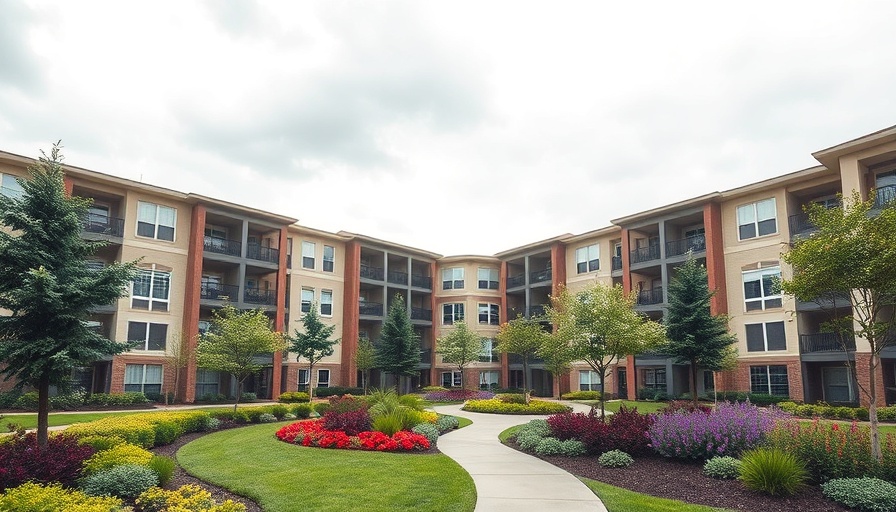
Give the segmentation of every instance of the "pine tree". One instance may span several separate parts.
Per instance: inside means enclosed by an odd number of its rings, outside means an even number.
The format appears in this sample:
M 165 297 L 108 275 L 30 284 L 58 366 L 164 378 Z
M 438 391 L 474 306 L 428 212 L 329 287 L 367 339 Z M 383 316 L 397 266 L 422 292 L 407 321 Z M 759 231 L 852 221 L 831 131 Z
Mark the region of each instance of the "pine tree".
M 0 196 L 0 273 L 0 308 L 10 311 L 9 315 L 0 317 L 0 360 L 4 365 L 0 371 L 7 379 L 17 379 L 19 385 L 32 385 L 38 391 L 38 444 L 43 447 L 47 444 L 49 389 L 50 385 L 65 385 L 75 367 L 86 366 L 104 357 L 125 351 L 127 344 L 112 342 L 89 327 L 87 322 L 89 310 L 94 307 L 109 304 L 124 294 L 127 284 L 135 275 L 135 263 L 114 263 L 99 269 L 88 268 L 86 261 L 104 242 L 85 241 L 80 236 L 83 221 L 91 203 L 90 199 L 67 197 L 63 182 L 61 145 L 56 143 L 49 157 L 45 154 L 29 169 L 31 180 L 18 180 L 25 194 L 20 198 Z
M 400 295 L 396 294 L 383 327 L 377 346 L 377 366 L 385 372 L 394 375 L 398 381 L 403 377 L 409 377 L 417 374 L 420 361 L 420 351 L 418 339 L 414 331 L 406 309 L 404 300 Z M 398 390 L 398 383 L 395 384 Z
M 691 256 L 677 271 L 669 286 L 668 295 L 669 305 L 666 318 L 668 344 L 664 347 L 664 352 L 671 356 L 679 363 L 689 364 L 690 384 L 692 399 L 697 404 L 697 375 L 700 368 L 717 372 L 724 369 L 731 360 L 730 355 L 737 338 L 728 331 L 727 318 L 723 315 L 711 315 L 710 302 L 714 292 L 709 289 L 707 271 Z
M 324 358 L 334 353 L 334 346 L 339 340 L 329 340 L 336 329 L 335 325 L 327 326 L 320 319 L 318 312 L 318 307 L 317 303 L 312 303 L 309 312 L 305 313 L 302 319 L 304 332 L 300 332 L 297 328 L 293 337 L 286 336 L 290 351 L 297 354 L 297 362 L 303 358 L 308 362 L 309 390 L 309 397 L 313 399 L 313 367 Z
M 466 322 L 461 321 L 455 323 L 451 332 L 437 340 L 437 353 L 441 355 L 444 363 L 452 364 L 461 372 L 462 378 L 461 380 L 462 388 L 465 388 L 466 381 L 464 373 L 467 366 L 472 362 L 477 361 L 482 350 L 482 338 L 468 328 Z

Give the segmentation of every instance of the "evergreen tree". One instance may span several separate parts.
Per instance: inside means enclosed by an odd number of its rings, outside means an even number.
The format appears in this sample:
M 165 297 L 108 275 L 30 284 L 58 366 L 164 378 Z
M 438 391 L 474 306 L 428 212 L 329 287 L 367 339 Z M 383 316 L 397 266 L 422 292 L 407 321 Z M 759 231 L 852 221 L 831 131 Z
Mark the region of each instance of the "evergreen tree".
M 367 338 L 360 338 L 357 345 L 357 349 L 354 358 L 355 365 L 357 370 L 362 372 L 362 387 L 366 395 L 369 383 L 369 374 L 370 370 L 376 367 L 376 350 L 372 342 Z
M 304 332 L 300 332 L 297 328 L 293 337 L 286 336 L 290 351 L 297 354 L 297 362 L 304 358 L 308 361 L 309 383 L 309 397 L 313 400 L 313 370 L 314 366 L 324 358 L 334 353 L 334 346 L 339 340 L 329 340 L 336 329 L 335 325 L 327 326 L 322 322 L 318 313 L 318 307 L 317 303 L 312 303 L 309 312 L 304 314 L 302 320 Z
M 462 390 L 466 385 L 465 372 L 465 368 L 472 362 L 477 361 L 482 350 L 482 338 L 478 335 L 469 329 L 465 321 L 456 322 L 451 332 L 437 339 L 437 349 L 436 353 L 440 354 L 444 363 L 453 364 L 461 373 Z
M 88 313 L 92 307 L 109 304 L 124 294 L 127 284 L 135 275 L 134 263 L 114 263 L 99 269 L 87 268 L 86 261 L 104 242 L 85 241 L 79 236 L 91 200 L 66 196 L 63 180 L 61 145 L 56 143 L 49 157 L 45 154 L 29 169 L 31 180 L 18 180 L 24 192 L 21 199 L 0 195 L 0 274 L 0 308 L 11 312 L 0 318 L 0 359 L 5 379 L 18 379 L 18 385 L 32 385 L 38 391 L 38 444 L 44 448 L 47 444 L 49 389 L 51 385 L 65 385 L 76 367 L 87 366 L 105 356 L 119 353 L 128 348 L 126 344 L 110 341 L 87 325 Z
M 394 375 L 398 381 L 403 377 L 410 377 L 417 374 L 420 361 L 420 351 L 418 338 L 414 332 L 402 295 L 396 294 L 384 323 L 377 347 L 377 366 L 387 373 Z M 400 389 L 397 381 L 395 389 Z
M 668 296 L 669 304 L 665 321 L 668 341 L 663 351 L 674 358 L 678 363 L 689 364 L 690 384 L 692 399 L 695 405 L 698 401 L 697 391 L 697 377 L 699 369 L 720 371 L 730 364 L 732 351 L 736 338 L 728 329 L 727 317 L 723 315 L 711 315 L 710 302 L 714 292 L 709 289 L 707 272 L 704 266 L 698 264 L 693 257 L 689 256 L 686 262 L 678 268 L 674 277 L 669 284 Z

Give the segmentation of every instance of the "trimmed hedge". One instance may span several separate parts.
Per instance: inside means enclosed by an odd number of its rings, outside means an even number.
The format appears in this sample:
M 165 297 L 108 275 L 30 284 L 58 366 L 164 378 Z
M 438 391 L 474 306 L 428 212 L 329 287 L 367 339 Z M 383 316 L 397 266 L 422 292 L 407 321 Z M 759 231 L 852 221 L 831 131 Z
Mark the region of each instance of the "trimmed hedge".
M 496 398 L 483 400 L 468 400 L 461 410 L 472 412 L 503 414 L 554 414 L 571 411 L 570 407 L 558 403 L 539 400 L 530 400 L 529 405 L 504 402 Z
M 318 398 L 323 398 L 333 396 L 339 396 L 347 394 L 356 395 L 363 395 L 364 392 L 363 388 L 357 387 L 341 387 L 335 386 L 333 387 L 318 387 L 314 389 L 314 396 Z
M 823 403 L 813 404 L 797 404 L 791 401 L 787 401 L 777 404 L 782 410 L 796 416 L 808 418 L 819 417 L 829 419 L 854 420 L 868 421 L 869 417 L 868 409 L 864 407 L 831 406 Z M 896 406 L 877 408 L 879 421 L 896 421 Z
M 308 393 L 296 391 L 291 392 L 287 392 L 283 393 L 279 396 L 278 401 L 282 403 L 294 403 L 309 402 L 310 400 Z
M 132 444 L 146 448 L 150 448 L 154 446 L 169 443 L 184 433 L 203 431 L 207 429 L 211 418 L 207 412 L 197 411 L 188 411 L 184 412 L 170 412 L 146 413 L 123 416 L 112 416 L 86 423 L 72 425 L 65 432 L 78 437 L 99 436 L 120 438 Z
M 601 394 L 597 391 L 573 391 L 568 393 L 561 395 L 561 399 L 566 400 L 600 400 Z
M 80 491 L 64 489 L 60 484 L 41 485 L 33 482 L 29 482 L 7 490 L 4 494 L 0 494 L 0 510 L 23 512 L 44 512 L 50 510 L 76 510 L 80 512 L 112 512 L 121 510 L 122 504 L 121 499 L 110 497 L 92 497 Z

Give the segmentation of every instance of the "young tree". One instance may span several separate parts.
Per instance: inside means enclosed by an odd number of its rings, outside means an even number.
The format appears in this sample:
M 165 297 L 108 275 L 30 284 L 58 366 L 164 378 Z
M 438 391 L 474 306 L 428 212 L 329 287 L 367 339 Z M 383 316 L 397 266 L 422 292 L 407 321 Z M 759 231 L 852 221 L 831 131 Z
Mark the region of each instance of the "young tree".
M 362 372 L 362 387 L 366 396 L 369 383 L 369 374 L 370 370 L 376 367 L 376 350 L 372 342 L 367 338 L 359 338 L 356 352 L 354 356 L 354 360 L 357 370 Z
M 174 369 L 174 376 L 172 384 L 174 399 L 177 400 L 177 395 L 180 389 L 182 373 L 188 366 L 195 354 L 189 342 L 189 338 L 185 333 L 175 337 L 170 345 L 170 351 L 165 355 L 165 360 L 169 368 Z M 168 404 L 169 393 L 165 392 L 165 403 Z
M 584 361 L 600 376 L 601 396 L 600 400 L 601 416 L 605 416 L 605 382 L 611 366 L 625 355 L 641 353 L 661 345 L 665 340 L 665 330 L 663 326 L 642 316 L 634 309 L 635 301 L 634 293 L 626 296 L 621 286 L 609 287 L 597 283 L 576 294 L 571 293 L 564 287 L 558 296 L 552 298 L 547 314 L 557 328 L 554 334 L 555 342 L 565 345 L 571 359 Z
M 668 296 L 669 304 L 665 322 L 668 341 L 663 350 L 667 354 L 674 358 L 678 363 L 689 364 L 690 386 L 693 403 L 698 404 L 697 385 L 697 375 L 700 368 L 716 372 L 724 368 L 732 346 L 736 342 L 736 338 L 728 329 L 728 318 L 723 315 L 712 315 L 710 311 L 710 301 L 714 292 L 709 290 L 707 270 L 691 256 L 678 268 L 674 277 L 669 284 Z
M 478 335 L 469 329 L 465 321 L 455 322 L 454 327 L 447 335 L 438 338 L 436 353 L 442 355 L 443 362 L 454 365 L 461 372 L 462 378 L 462 389 L 465 389 L 466 380 L 465 377 L 465 368 L 472 362 L 477 361 L 482 350 L 482 338 Z
M 291 337 L 287 336 L 290 351 L 297 354 L 297 362 L 304 358 L 308 361 L 309 391 L 309 397 L 313 399 L 314 382 L 313 377 L 313 367 L 324 358 L 334 353 L 333 347 L 339 340 L 329 340 L 336 329 L 335 325 L 327 326 L 321 320 L 318 312 L 316 303 L 312 303 L 309 312 L 305 313 L 302 319 L 304 332 L 295 329 L 295 335 Z
M 197 349 L 197 363 L 199 367 L 230 374 L 237 382 L 237 389 L 234 407 L 236 409 L 242 394 L 242 390 L 245 379 L 261 370 L 265 365 L 255 360 L 258 355 L 284 350 L 286 346 L 280 334 L 272 331 L 270 327 L 270 319 L 260 310 L 240 311 L 228 304 L 213 313 L 210 330 L 201 336 Z
M 418 340 L 405 307 L 405 302 L 401 295 L 396 294 L 381 332 L 377 349 L 377 367 L 396 377 L 396 390 L 400 392 L 400 381 L 402 377 L 409 377 L 417 374 L 420 361 L 420 351 Z
M 0 317 L 0 360 L 4 365 L 0 371 L 9 379 L 17 379 L 19 386 L 31 385 L 38 391 L 38 445 L 47 446 L 49 397 L 49 386 L 65 384 L 75 367 L 86 366 L 105 356 L 119 353 L 127 349 L 127 344 L 110 341 L 87 326 L 88 312 L 92 307 L 109 304 L 124 294 L 127 284 L 135 275 L 135 263 L 113 263 L 100 269 L 87 268 L 86 259 L 105 243 L 84 241 L 79 235 L 91 200 L 66 196 L 63 180 L 61 145 L 56 143 L 49 157 L 43 153 L 38 162 L 29 168 L 31 180 L 18 180 L 24 192 L 21 198 L 0 196 L 0 277 L 0 309 L 7 309 L 11 314 Z
M 864 339 L 869 348 L 866 354 L 870 377 L 867 382 L 857 378 L 859 388 L 869 401 L 869 416 L 873 457 L 882 460 L 877 412 L 878 392 L 875 377 L 880 371 L 881 350 L 896 343 L 896 249 L 896 208 L 892 204 L 876 210 L 873 198 L 863 202 L 858 193 L 854 191 L 850 201 L 841 208 L 826 209 L 818 204 L 806 209 L 811 223 L 819 229 L 811 236 L 796 240 L 788 252 L 782 253 L 782 259 L 793 267 L 793 278 L 781 282 L 782 290 L 802 301 L 815 301 L 827 313 L 830 320 L 827 326 L 839 335 L 844 351 L 855 350 L 850 344 L 854 338 Z M 836 297 L 847 297 L 851 305 L 852 315 L 838 315 L 835 309 Z
M 499 352 L 519 355 L 522 359 L 524 388 L 527 404 L 530 396 L 529 369 L 529 360 L 538 355 L 551 336 L 545 329 L 537 318 L 529 318 L 519 317 L 501 325 L 496 338 L 498 342 L 497 348 Z

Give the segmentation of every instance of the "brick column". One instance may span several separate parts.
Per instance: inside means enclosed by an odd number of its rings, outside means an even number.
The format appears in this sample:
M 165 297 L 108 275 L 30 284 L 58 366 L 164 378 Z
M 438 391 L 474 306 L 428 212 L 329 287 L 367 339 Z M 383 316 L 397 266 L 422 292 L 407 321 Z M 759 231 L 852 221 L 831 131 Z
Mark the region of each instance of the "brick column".
M 185 278 L 183 332 L 181 343 L 186 343 L 190 357 L 181 379 L 184 387 L 180 390 L 184 402 L 191 403 L 195 400 L 196 366 L 195 352 L 198 341 L 198 325 L 200 313 L 200 291 L 204 242 L 204 229 L 206 218 L 206 207 L 197 203 L 192 210 L 187 261 L 187 274 Z
M 436 327 L 440 321 L 441 313 L 438 309 L 438 305 L 435 294 L 437 277 L 437 267 L 435 261 L 430 264 L 431 285 L 432 289 L 430 294 L 432 317 L 431 329 L 432 343 L 432 353 L 430 363 L 430 385 L 440 385 L 439 376 L 435 364 L 436 356 L 435 351 L 436 349 L 437 331 Z
M 74 183 L 71 177 L 64 175 L 63 179 L 63 183 L 64 189 L 66 196 L 71 197 L 73 193 L 73 187 Z
M 727 314 L 728 310 L 724 260 L 724 246 L 722 234 L 721 206 L 716 203 L 709 203 L 704 206 L 704 219 L 706 251 L 706 265 L 709 289 L 715 292 L 711 300 L 710 308 L 712 315 Z
M 341 358 L 341 380 L 343 386 L 352 387 L 357 386 L 357 372 L 355 360 L 359 333 L 360 258 L 360 244 L 356 241 L 351 241 L 346 244 L 345 259 L 343 313 L 342 345 Z
M 276 304 L 275 322 L 274 324 L 276 332 L 288 333 L 288 326 L 284 326 L 286 309 L 287 253 L 286 255 L 288 230 L 286 226 L 282 226 L 280 230 L 278 245 L 279 250 L 278 267 L 276 290 L 277 295 Z M 272 374 L 271 397 L 275 401 L 279 396 L 281 391 L 282 379 L 282 367 L 283 351 L 278 351 L 273 353 L 272 364 Z
M 870 372 L 870 352 L 855 352 L 855 360 L 856 378 L 861 384 L 867 388 L 870 382 L 871 375 Z M 881 365 L 878 363 L 877 371 L 874 376 L 877 396 L 877 406 L 881 407 L 886 405 L 885 396 L 886 396 Z M 869 398 L 866 394 L 859 391 L 860 406 L 867 407 L 871 404 Z
M 630 256 L 629 233 L 628 229 L 622 227 L 621 234 L 621 238 L 622 252 L 621 256 L 622 262 L 622 275 L 623 281 L 622 283 L 624 291 L 627 294 L 631 292 L 632 287 L 630 271 Z

